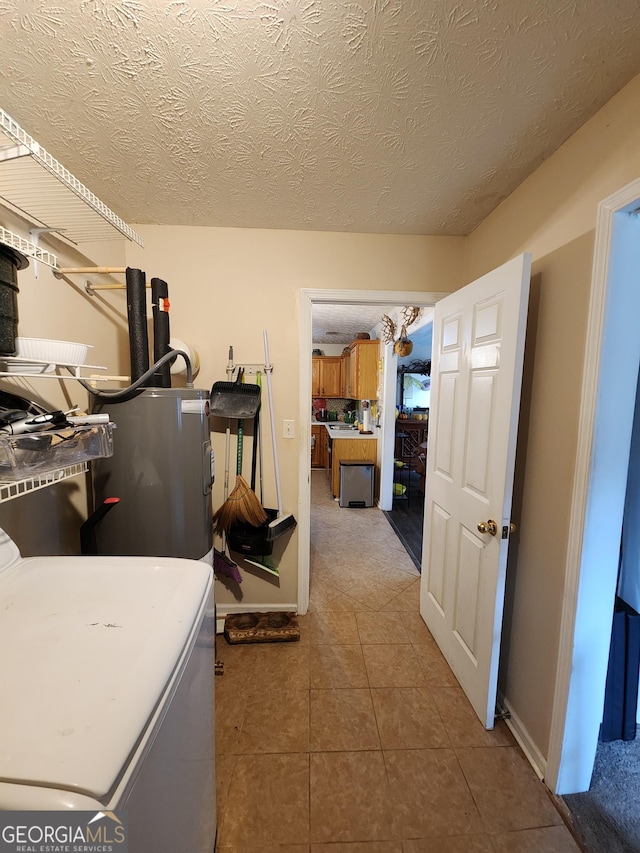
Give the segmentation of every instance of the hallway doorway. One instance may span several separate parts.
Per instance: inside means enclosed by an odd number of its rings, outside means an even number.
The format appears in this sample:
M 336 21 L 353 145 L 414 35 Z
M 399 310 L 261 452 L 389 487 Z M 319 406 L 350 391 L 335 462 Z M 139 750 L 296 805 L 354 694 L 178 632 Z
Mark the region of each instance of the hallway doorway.
M 312 397 L 311 388 L 312 328 L 312 312 L 314 304 L 379 305 L 414 305 L 420 307 L 431 307 L 447 294 L 441 292 L 371 291 L 301 289 L 300 296 L 301 369 L 300 376 L 300 429 L 302 434 L 300 464 L 298 530 L 298 613 L 306 614 L 309 603 L 310 535 L 310 467 L 308 463 L 311 451 L 311 418 L 309 401 Z M 387 460 L 380 470 L 380 493 L 391 493 L 391 485 L 393 478 L 393 450 L 395 426 L 395 406 L 386 405 L 382 413 L 378 433 L 378 460 Z M 383 359 L 382 369 L 385 383 L 392 382 L 395 389 L 395 363 L 393 367 L 393 378 L 388 377 L 390 359 Z

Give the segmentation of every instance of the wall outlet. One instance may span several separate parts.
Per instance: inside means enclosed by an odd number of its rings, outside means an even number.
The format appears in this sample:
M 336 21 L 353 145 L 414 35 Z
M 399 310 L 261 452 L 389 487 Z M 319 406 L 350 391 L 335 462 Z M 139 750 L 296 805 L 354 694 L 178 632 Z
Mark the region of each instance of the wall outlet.
M 293 439 L 295 436 L 295 425 L 294 420 L 283 420 L 283 438 L 288 439 Z

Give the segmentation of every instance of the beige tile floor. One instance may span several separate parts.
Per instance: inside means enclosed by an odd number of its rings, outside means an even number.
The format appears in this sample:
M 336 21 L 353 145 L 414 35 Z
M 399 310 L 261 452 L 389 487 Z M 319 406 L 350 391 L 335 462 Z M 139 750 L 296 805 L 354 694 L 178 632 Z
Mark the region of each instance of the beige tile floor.
M 225 663 L 225 675 L 216 679 L 218 853 L 508 853 L 567 853 L 579 850 L 547 792 L 531 768 L 503 722 L 491 732 L 484 731 L 419 614 L 419 574 L 379 509 L 343 510 L 331 498 L 322 470 L 312 473 L 311 601 L 309 613 L 300 619 L 301 642 L 229 646 L 220 636 L 217 655 Z

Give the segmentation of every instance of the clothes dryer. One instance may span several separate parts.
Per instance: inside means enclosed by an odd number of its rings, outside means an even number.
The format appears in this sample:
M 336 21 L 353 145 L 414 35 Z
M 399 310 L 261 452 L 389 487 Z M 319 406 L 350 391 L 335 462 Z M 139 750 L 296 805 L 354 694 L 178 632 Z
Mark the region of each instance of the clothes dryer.
M 17 547 L 4 531 L 0 531 L 0 646 L 0 681 L 4 685 L 0 705 L 0 810 L 78 810 L 124 814 L 128 827 L 128 853 L 212 853 L 215 843 L 214 656 L 213 594 L 212 569 L 202 561 L 147 557 L 21 557 Z

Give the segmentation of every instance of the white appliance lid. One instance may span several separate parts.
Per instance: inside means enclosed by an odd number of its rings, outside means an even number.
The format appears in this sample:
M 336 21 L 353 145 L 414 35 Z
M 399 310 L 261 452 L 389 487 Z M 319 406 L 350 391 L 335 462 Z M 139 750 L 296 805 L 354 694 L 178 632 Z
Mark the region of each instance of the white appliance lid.
M 103 797 L 110 791 L 125 766 L 193 632 L 196 619 L 202 612 L 212 586 L 212 567 L 202 562 L 170 558 L 82 557 L 37 557 L 19 560 L 0 574 L 0 649 L 0 684 L 0 780 L 57 787 Z

